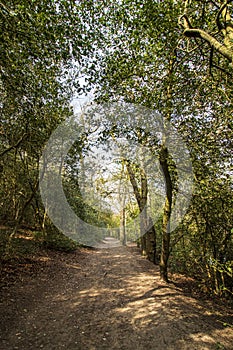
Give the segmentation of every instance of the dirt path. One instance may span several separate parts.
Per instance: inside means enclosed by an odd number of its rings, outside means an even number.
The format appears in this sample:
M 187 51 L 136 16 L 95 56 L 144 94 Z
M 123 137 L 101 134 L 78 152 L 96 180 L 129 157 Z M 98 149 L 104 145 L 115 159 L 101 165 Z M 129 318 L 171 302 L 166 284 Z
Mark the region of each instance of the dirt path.
M 218 308 L 207 301 L 203 302 L 186 295 L 178 288 L 171 284 L 167 285 L 159 280 L 158 268 L 140 256 L 136 248 L 115 247 L 111 249 L 83 250 L 69 255 L 55 253 L 42 256 L 38 258 L 37 269 L 28 262 L 27 273 L 24 267 L 14 284 L 4 286 L 1 293 L 0 350 L 35 350 L 39 349 L 54 350 L 66 349 L 70 350 L 119 349 L 125 350 L 148 349 L 168 350 L 221 349 L 233 350 L 233 328 L 223 325 L 232 322 L 230 311 L 222 307 Z

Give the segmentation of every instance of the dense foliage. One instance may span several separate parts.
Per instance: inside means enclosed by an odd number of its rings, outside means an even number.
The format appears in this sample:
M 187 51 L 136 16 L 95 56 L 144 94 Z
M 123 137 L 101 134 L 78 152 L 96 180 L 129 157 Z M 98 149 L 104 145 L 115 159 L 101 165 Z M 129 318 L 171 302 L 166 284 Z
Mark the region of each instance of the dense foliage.
M 86 83 L 84 89 L 94 88 L 94 95 L 97 103 L 122 101 L 144 106 L 159 112 L 166 122 L 171 122 L 185 141 L 192 159 L 195 187 L 191 203 L 183 222 L 172 233 L 167 229 L 176 192 L 176 177 L 173 161 L 164 146 L 152 141 L 141 125 L 139 130 L 135 130 L 137 142 L 156 150 L 165 176 L 166 200 L 158 221 L 154 223 L 155 234 L 149 236 L 148 250 L 145 242 L 141 241 L 142 248 L 151 260 L 160 258 L 161 276 L 167 280 L 167 267 L 199 278 L 202 285 L 210 291 L 219 295 L 232 294 L 233 262 L 233 221 L 232 138 L 233 134 L 232 103 L 232 4 L 228 1 L 156 1 L 152 0 L 134 1 L 122 0 L 117 2 L 111 1 L 21 1 L 0 2 L 1 34 L 1 65 L 0 88 L 1 104 L 0 147 L 0 194 L 0 223 L 12 227 L 15 233 L 22 223 L 49 231 L 50 224 L 47 218 L 38 191 L 38 173 L 39 159 L 45 143 L 56 126 L 73 113 L 69 101 L 81 91 L 79 76 L 85 75 Z M 71 206 L 82 219 L 95 225 L 113 226 L 122 220 L 110 211 L 103 211 L 95 209 L 83 200 L 80 185 L 85 157 L 91 149 L 89 134 L 93 132 L 89 127 L 84 141 L 79 141 L 70 151 L 63 183 L 67 198 Z M 142 169 L 134 166 L 120 170 L 107 180 L 112 183 L 123 176 L 128 187 L 133 186 L 126 208 L 127 215 L 133 217 L 141 210 L 137 192 L 144 190 L 147 178 L 142 179 Z M 119 121 L 118 127 L 105 123 L 101 126 L 95 145 L 104 144 L 121 133 L 130 140 L 132 132 Z M 98 189 L 103 193 L 108 181 L 100 177 Z M 158 210 L 152 193 L 151 198 L 142 198 L 154 204 L 152 210 Z M 111 192 L 105 191 L 107 197 Z

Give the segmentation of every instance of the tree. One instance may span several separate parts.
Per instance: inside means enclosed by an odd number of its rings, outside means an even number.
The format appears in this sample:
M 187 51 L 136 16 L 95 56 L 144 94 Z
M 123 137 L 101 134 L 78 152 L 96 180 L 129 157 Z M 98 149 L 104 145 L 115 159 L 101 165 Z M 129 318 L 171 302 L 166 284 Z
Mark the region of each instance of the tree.
M 110 47 L 114 47 L 114 51 L 105 52 L 104 60 L 102 60 L 103 70 L 100 70 L 99 83 L 101 94 L 100 100 L 109 99 L 110 96 L 117 99 L 120 96 L 124 96 L 125 101 L 143 104 L 148 107 L 158 108 L 162 105 L 162 110 L 160 109 L 165 120 L 170 121 L 172 117 L 173 110 L 172 103 L 176 96 L 178 90 L 180 90 L 180 85 L 176 84 L 177 78 L 175 74 L 175 66 L 179 57 L 177 50 L 179 39 L 179 30 L 176 32 L 173 27 L 176 23 L 179 12 L 179 8 L 175 6 L 173 2 L 169 2 L 170 7 L 166 4 L 149 1 L 144 2 L 139 6 L 135 3 L 126 1 L 117 7 L 116 4 L 112 10 L 116 18 L 111 18 L 114 31 L 114 35 L 110 37 Z M 169 252 L 169 244 L 170 238 L 169 222 L 171 213 L 172 197 L 173 196 L 171 182 L 171 174 L 168 176 L 170 170 L 165 149 L 165 143 L 160 148 L 160 161 L 163 171 L 166 171 L 165 179 L 166 183 L 167 193 L 164 210 L 163 237 L 163 245 L 161 259 L 161 277 L 167 281 L 167 267 Z M 163 31 L 163 38 L 155 43 L 155 38 Z M 166 14 L 166 24 L 161 15 L 162 12 Z M 183 74 L 181 70 L 179 80 Z
M 148 217 L 148 180 L 144 165 L 140 163 L 139 168 L 132 165 L 129 159 L 125 160 L 129 178 L 134 191 L 135 197 L 136 198 L 140 214 L 140 224 L 141 242 L 141 246 L 142 254 L 146 256 L 155 263 L 156 249 L 156 234 L 154 226 L 153 221 L 149 215 Z M 137 176 L 139 172 L 139 176 L 140 180 L 139 181 L 140 185 L 138 185 Z
M 232 85 L 228 78 L 230 73 L 226 63 L 222 59 L 221 54 L 231 49 L 227 41 L 220 51 L 220 56 L 216 54 L 220 49 L 216 42 L 211 42 L 216 46 L 215 55 L 217 59 L 213 60 L 212 51 L 201 42 L 195 42 L 196 38 L 190 43 L 183 39 L 183 32 L 190 36 L 198 31 L 192 31 L 191 24 L 195 29 L 198 19 L 203 21 L 203 30 L 207 30 L 216 16 L 215 6 L 218 2 L 176 2 L 172 1 L 164 2 L 144 1 L 139 4 L 135 2 L 124 1 L 117 5 L 110 1 L 103 6 L 107 13 L 106 17 L 101 13 L 104 34 L 101 39 L 105 44 L 99 57 L 98 70 L 92 79 L 98 85 L 97 94 L 97 101 L 119 100 L 123 98 L 127 102 L 144 105 L 159 111 L 166 121 L 173 123 L 188 143 L 194 165 L 194 171 L 198 183 L 200 182 L 199 173 L 206 169 L 205 163 L 217 167 L 215 174 L 218 178 L 222 174 L 219 165 L 224 166 L 231 164 L 229 147 L 231 143 L 232 123 L 229 118 L 232 108 L 230 97 Z M 229 2 L 225 2 L 219 6 L 217 20 L 224 28 L 220 34 L 229 39 L 231 35 L 231 30 L 228 24 L 228 14 L 231 9 Z M 171 188 L 175 188 L 175 175 L 170 163 L 168 168 L 171 179 L 167 175 L 167 212 L 165 207 L 164 214 L 169 213 L 172 203 Z M 164 229 L 164 245 L 166 252 L 165 263 L 161 263 L 161 272 L 162 278 L 167 279 L 167 263 L 170 252 L 169 245 L 170 237 Z M 166 156 L 166 150 L 162 144 L 160 158 L 165 174 Z M 178 242 L 181 237 L 177 231 L 172 242 Z M 212 131 L 217 129 L 219 137 Z M 226 158 L 220 159 L 223 152 Z M 213 129 L 208 135 L 207 131 Z M 199 31 L 199 36 L 204 33 Z M 207 11 L 209 5 L 211 11 Z M 210 56 L 210 60 L 205 59 Z
M 68 1 L 46 1 L 11 0 L 0 2 L 1 33 L 0 38 L 1 43 L 0 88 L 1 105 L 0 140 L 0 161 L 1 173 L 0 192 L 2 196 L 0 220 L 15 227 L 14 232 L 23 221 L 26 225 L 38 226 L 42 225 L 44 218 L 44 210 L 38 192 L 39 174 L 38 170 L 40 157 L 45 143 L 58 124 L 72 113 L 70 101 L 75 89 L 80 92 L 80 87 L 77 79 L 86 56 L 91 50 L 91 41 L 92 33 L 87 20 L 84 7 L 89 4 L 83 5 Z M 78 34 L 73 35 L 77 28 L 79 28 Z

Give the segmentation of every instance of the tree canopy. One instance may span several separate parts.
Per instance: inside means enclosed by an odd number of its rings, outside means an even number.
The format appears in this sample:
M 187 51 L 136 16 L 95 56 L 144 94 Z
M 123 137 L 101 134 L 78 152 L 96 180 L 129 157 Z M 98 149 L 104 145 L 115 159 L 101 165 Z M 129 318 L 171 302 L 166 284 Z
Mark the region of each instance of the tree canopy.
M 148 233 L 136 236 L 143 253 L 151 260 L 160 264 L 161 278 L 168 280 L 168 268 L 194 276 L 199 275 L 201 280 L 211 291 L 219 294 L 232 293 L 233 250 L 232 195 L 233 186 L 232 173 L 232 89 L 233 26 L 231 1 L 209 1 L 181 0 L 156 1 L 152 0 L 134 1 L 74 1 L 60 0 L 46 1 L 9 0 L 0 2 L 1 33 L 0 94 L 1 98 L 0 151 L 0 211 L 0 222 L 10 228 L 14 235 L 23 224 L 42 232 L 45 239 L 55 229 L 42 202 L 39 190 L 39 173 L 40 159 L 47 141 L 55 129 L 68 118 L 76 118 L 71 102 L 85 92 L 92 91 L 97 106 L 119 104 L 122 108 L 128 104 L 143 108 L 155 111 L 162 117 L 164 134 L 161 140 L 155 136 L 156 125 L 153 118 L 149 127 L 123 111 L 114 119 L 100 113 L 100 124 L 95 117 L 95 111 L 89 111 L 81 134 L 61 163 L 64 190 L 69 204 L 77 215 L 93 226 L 106 227 L 117 226 L 116 236 L 124 231 L 127 237 L 127 223 L 131 218 L 139 215 L 140 220 L 128 228 L 128 236 L 133 237 L 132 230 Z M 158 182 L 145 166 L 145 160 L 138 163 L 124 157 L 113 159 L 111 165 L 116 171 L 107 177 L 98 172 L 102 162 L 95 158 L 94 149 L 104 147 L 112 151 L 110 141 L 121 137 L 145 147 L 157 157 L 164 180 L 164 186 L 162 211 L 157 202 Z M 170 230 L 170 221 L 179 191 L 177 165 L 168 144 L 170 122 L 185 143 L 191 159 L 195 186 L 189 208 L 180 225 L 174 230 Z M 121 202 L 121 212 L 117 214 L 106 205 L 101 208 L 94 207 L 94 201 L 102 196 L 109 199 L 114 191 L 118 192 L 118 198 Z M 159 211 L 159 218 L 154 223 L 150 215 L 140 216 L 145 207 L 150 209 L 152 214 Z M 126 197 L 119 197 L 119 180 Z M 92 168 L 97 170 L 95 179 L 88 170 Z M 135 119 L 134 124 L 127 124 L 127 118 Z M 85 196 L 82 185 L 87 184 Z

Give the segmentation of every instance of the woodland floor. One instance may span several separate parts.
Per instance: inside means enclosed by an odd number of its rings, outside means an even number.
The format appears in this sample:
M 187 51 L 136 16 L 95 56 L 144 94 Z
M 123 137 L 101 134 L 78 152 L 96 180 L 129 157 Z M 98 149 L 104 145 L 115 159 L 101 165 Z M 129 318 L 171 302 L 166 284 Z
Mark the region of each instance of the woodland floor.
M 201 298 L 189 289 L 189 279 L 176 276 L 175 283 L 166 284 L 160 280 L 158 267 L 141 257 L 135 246 L 101 249 L 82 249 L 70 254 L 47 251 L 42 251 L 39 255 L 23 261 L 21 265 L 17 261 L 17 269 L 13 262 L 2 267 L 1 273 L 0 332 L 0 350 L 35 350 L 39 349 L 54 350 L 66 349 L 71 350 L 113 349 L 136 350 L 153 349 L 163 350 L 224 349 L 233 350 L 233 312 L 225 305 L 218 305 L 212 301 Z

